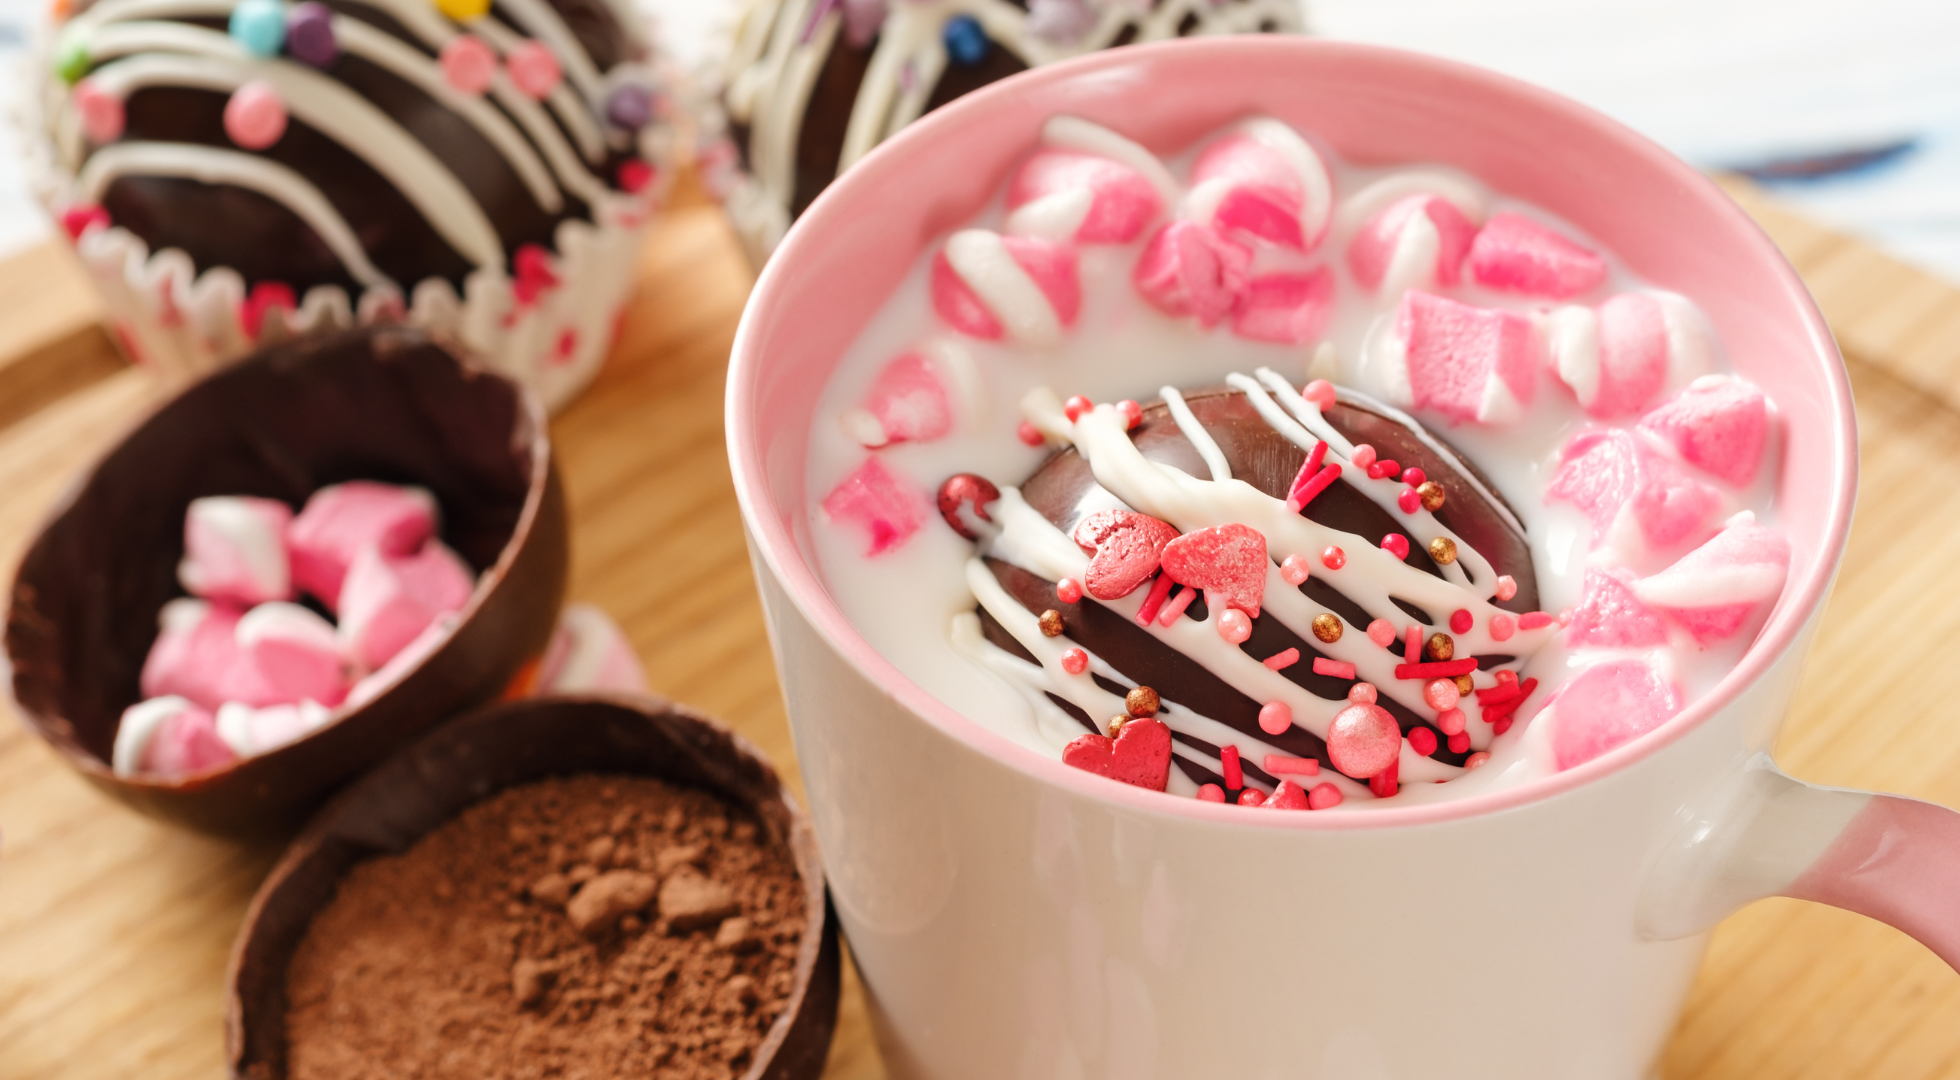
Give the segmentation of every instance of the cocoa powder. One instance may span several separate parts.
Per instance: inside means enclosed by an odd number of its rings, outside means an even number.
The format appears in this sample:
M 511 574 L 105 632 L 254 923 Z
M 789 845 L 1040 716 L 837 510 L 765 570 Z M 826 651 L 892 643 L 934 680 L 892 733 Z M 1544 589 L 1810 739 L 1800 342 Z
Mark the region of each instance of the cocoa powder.
M 354 866 L 309 929 L 288 970 L 288 1076 L 293 1080 L 661 1077 L 670 1080 L 724 1080 L 744 1073 L 770 1025 L 786 1006 L 806 913 L 792 857 L 749 816 L 706 793 L 643 778 L 578 776 L 510 788 L 465 811 L 399 855 L 379 856 Z

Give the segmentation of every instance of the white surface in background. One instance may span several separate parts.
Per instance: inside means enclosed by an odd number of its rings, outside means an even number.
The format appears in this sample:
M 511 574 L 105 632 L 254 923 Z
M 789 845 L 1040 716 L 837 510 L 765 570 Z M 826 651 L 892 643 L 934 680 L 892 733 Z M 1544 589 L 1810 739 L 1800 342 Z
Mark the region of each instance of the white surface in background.
M 1427 51 L 1500 70 L 1572 96 L 1630 124 L 1701 167 L 1738 166 L 1917 139 L 1919 146 L 1883 167 L 1833 178 L 1775 185 L 1776 194 L 1841 227 L 1868 237 L 1897 254 L 1960 281 L 1960 0 L 1308 0 L 1308 22 L 1319 34 Z M 52 234 L 51 226 L 27 192 L 18 120 L 34 77 L 27 58 L 46 11 L 42 0 L 0 0 L 0 181 L 0 257 Z M 657 21 L 666 47 L 684 69 L 699 70 L 711 60 L 738 0 L 637 0 Z

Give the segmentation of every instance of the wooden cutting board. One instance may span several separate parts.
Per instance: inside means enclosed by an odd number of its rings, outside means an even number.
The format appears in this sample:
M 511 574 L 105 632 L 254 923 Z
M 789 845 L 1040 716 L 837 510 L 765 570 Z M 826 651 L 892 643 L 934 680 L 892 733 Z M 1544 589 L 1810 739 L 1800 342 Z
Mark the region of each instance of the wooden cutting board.
M 575 523 L 571 595 L 609 609 L 633 639 L 657 691 L 715 713 L 758 744 L 799 784 L 723 451 L 722 394 L 726 356 L 752 276 L 716 210 L 692 197 L 654 227 L 640 265 L 640 293 L 606 371 L 553 425 Z M 1951 717 L 1945 646 L 1960 640 L 1960 511 L 1947 478 L 1960 474 L 1960 291 L 1783 212 L 1742 186 L 1734 189 L 1805 274 L 1851 359 L 1865 458 L 1863 493 L 1843 573 L 1778 751 L 1790 772 L 1813 781 L 1890 790 L 1960 806 L 1960 718 Z M 208 840 L 156 825 L 95 794 L 19 724 L 0 722 L 0 1080 L 210 1080 L 222 1074 L 221 996 L 225 958 L 245 905 L 276 851 Z M 1662 1062 L 1669 1080 L 1960 1077 L 1960 977 L 1898 932 L 1846 913 L 1780 899 L 1751 906 L 1717 930 L 1687 1012 Z M 144 373 L 120 367 L 96 326 L 86 284 L 64 252 L 50 247 L 0 265 L 0 426 L 0 511 L 0 567 L 8 576 L 41 513 L 70 477 L 156 395 Z M 884 1076 L 857 985 L 849 978 L 827 1080 L 875 1080 Z

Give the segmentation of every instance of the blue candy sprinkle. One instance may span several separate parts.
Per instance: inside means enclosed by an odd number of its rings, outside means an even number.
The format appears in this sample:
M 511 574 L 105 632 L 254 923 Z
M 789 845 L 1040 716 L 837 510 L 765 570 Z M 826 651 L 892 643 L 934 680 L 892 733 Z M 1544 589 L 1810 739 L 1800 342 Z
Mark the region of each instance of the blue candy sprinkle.
M 279 55 L 285 40 L 286 30 L 286 15 L 283 5 L 277 0 L 241 0 L 232 12 L 228 26 L 230 36 L 252 55 L 269 58 Z
M 948 19 L 944 25 L 942 33 L 945 46 L 952 59 L 957 63 L 968 66 L 980 63 L 988 53 L 991 43 L 978 21 L 970 15 L 960 14 Z

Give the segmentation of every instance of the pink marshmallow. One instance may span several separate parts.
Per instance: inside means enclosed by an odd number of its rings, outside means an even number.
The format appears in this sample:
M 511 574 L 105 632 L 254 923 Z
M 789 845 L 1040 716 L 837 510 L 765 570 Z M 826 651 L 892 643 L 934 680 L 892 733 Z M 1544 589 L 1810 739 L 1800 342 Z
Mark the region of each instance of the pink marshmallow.
M 860 409 L 846 413 L 846 427 L 862 445 L 873 448 L 899 442 L 923 442 L 941 438 L 951 429 L 954 414 L 948 391 L 932 364 L 916 352 L 908 352 L 891 361 L 876 378 Z
M 285 546 L 285 532 L 294 515 L 289 507 L 277 500 L 240 496 L 217 496 L 194 499 L 190 504 L 185 519 L 185 555 L 177 570 L 181 585 L 193 595 L 248 606 L 267 601 L 288 599 L 294 594 Z
M 349 568 L 341 593 L 339 637 L 343 651 L 368 669 L 380 668 L 440 616 L 464 609 L 474 588 L 475 575 L 456 553 L 438 541 L 430 540 L 416 555 L 387 557 L 374 548 L 362 549 Z
M 1331 314 L 1335 281 L 1330 271 L 1323 267 L 1308 273 L 1272 273 L 1251 279 L 1233 316 L 1233 331 L 1240 337 L 1283 344 L 1301 344 L 1318 340 L 1322 336 Z
M 364 547 L 375 546 L 383 555 L 398 556 L 413 553 L 438 530 L 438 508 L 433 495 L 424 488 L 365 481 L 352 481 L 323 487 L 313 493 L 285 533 L 295 585 L 336 611 L 343 579 L 356 554 Z
M 1565 444 L 1546 498 L 1567 502 L 1586 512 L 1593 525 L 1592 540 L 1596 546 L 1634 542 L 1654 550 L 1664 550 L 1707 535 L 1710 521 L 1726 503 L 1720 491 L 1697 479 L 1634 433 L 1618 429 L 1581 431 Z M 1638 547 L 1623 553 L 1632 559 L 1640 554 Z
M 1652 410 L 1640 422 L 1640 427 L 1655 434 L 1673 446 L 1684 460 L 1708 473 L 1739 486 L 1747 486 L 1756 476 L 1768 437 L 1769 417 L 1767 396 L 1753 384 L 1733 376 L 1714 375 L 1697 379 L 1679 394 Z
M 896 548 L 917 532 L 924 518 L 925 495 L 910 482 L 893 475 L 873 456 L 838 484 L 823 500 L 823 509 L 832 520 L 855 523 L 866 530 L 869 540 L 867 555 L 877 555 Z
M 1059 342 L 1063 330 L 1073 324 L 1079 312 L 1081 297 L 1075 251 L 1070 247 L 1037 237 L 1003 236 L 986 230 L 968 229 L 952 235 L 933 260 L 930 288 L 934 309 L 946 323 L 965 335 L 985 340 L 1011 339 L 1044 347 Z
M 1320 243 L 1331 212 L 1331 182 L 1321 159 L 1295 131 L 1274 120 L 1254 120 L 1204 149 L 1193 166 L 1184 211 L 1192 220 L 1226 233 L 1239 232 L 1297 250 L 1308 250 Z
M 1660 726 L 1680 710 L 1680 697 L 1674 685 L 1646 663 L 1636 660 L 1619 660 L 1597 664 L 1582 671 L 1553 698 L 1547 708 L 1552 714 L 1552 747 L 1558 769 L 1563 770 L 1578 766 Z
M 344 707 L 355 708 L 375 698 L 436 651 L 448 638 L 461 620 L 456 614 L 447 614 L 439 617 L 385 663 L 355 683 L 343 701 Z
M 1455 286 L 1461 279 L 1461 267 L 1478 229 L 1453 202 L 1438 196 L 1419 193 L 1399 200 L 1382 209 L 1365 224 L 1350 243 L 1347 254 L 1348 265 L 1356 280 L 1368 290 L 1396 292 L 1412 287 L 1427 288 Z
M 563 611 L 555 634 L 540 663 L 537 679 L 537 693 L 579 693 L 601 691 L 640 694 L 649 692 L 644 672 L 636 653 L 616 623 L 603 610 L 592 604 L 571 604 Z
M 244 615 L 236 625 L 236 637 L 243 659 L 224 682 L 227 699 L 260 706 L 311 700 L 330 707 L 339 704 L 347 692 L 347 666 L 333 625 L 313 612 L 296 604 L 277 602 L 258 605 Z
M 218 735 L 211 713 L 178 696 L 151 698 L 125 710 L 119 724 L 112 759 L 113 772 L 122 776 L 149 774 L 164 777 L 178 777 L 222 767 L 237 757 Z
M 1764 606 L 1779 597 L 1787 575 L 1791 552 L 1787 536 L 1780 529 L 1756 524 L 1751 513 L 1738 515 L 1721 533 L 1686 555 L 1670 567 L 1633 585 L 1637 599 L 1677 621 L 1703 645 L 1732 636 Z
M 1659 615 L 1640 602 L 1620 574 L 1589 568 L 1584 575 L 1583 596 L 1580 604 L 1574 611 L 1567 635 L 1572 645 L 1617 648 L 1635 648 L 1664 644 L 1668 637 L 1666 624 Z
M 216 733 L 232 751 L 241 758 L 266 753 L 298 740 L 325 725 L 332 713 L 318 702 L 306 700 L 257 708 L 240 702 L 228 702 L 218 710 L 215 722 Z
M 182 598 L 166 603 L 159 615 L 160 632 L 148 652 L 138 683 L 145 698 L 181 697 L 208 711 L 214 711 L 224 700 L 222 683 L 242 655 L 234 634 L 242 613 L 229 604 Z
M 1609 268 L 1601 255 L 1518 213 L 1495 213 L 1477 234 L 1470 247 L 1469 261 L 1473 277 L 1480 284 L 1492 288 L 1554 299 L 1568 299 L 1590 291 L 1605 282 Z
M 1021 211 L 1014 220 L 1032 221 L 1036 217 L 1080 221 L 1067 235 L 1076 243 L 1127 243 L 1135 239 L 1145 226 L 1164 210 L 1162 197 L 1151 181 L 1131 166 L 1101 155 L 1072 150 L 1048 148 L 1037 152 L 1015 174 L 1006 199 L 1010 211 Z M 1027 230 L 1010 226 L 1010 231 L 1022 232 Z
M 1700 321 L 1679 297 L 1630 292 L 1613 297 L 1595 309 L 1567 306 L 1545 316 L 1548 365 L 1554 377 L 1569 388 L 1585 412 L 1606 419 L 1634 415 L 1671 387 L 1683 385 L 1707 366 L 1707 342 Z
M 1406 373 L 1408 399 L 1413 408 L 1433 410 L 1459 422 L 1504 423 L 1515 419 L 1534 397 L 1537 370 L 1533 330 L 1529 318 L 1511 311 L 1481 308 L 1413 290 L 1405 295 L 1397 317 L 1394 336 L 1401 347 L 1401 362 Z
M 1205 327 L 1211 327 L 1233 311 L 1248 287 L 1248 273 L 1253 255 L 1249 248 L 1207 226 L 1179 220 L 1160 229 L 1151 239 L 1134 267 L 1132 280 L 1140 295 L 1156 308 L 1172 316 L 1195 316 Z

